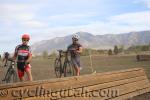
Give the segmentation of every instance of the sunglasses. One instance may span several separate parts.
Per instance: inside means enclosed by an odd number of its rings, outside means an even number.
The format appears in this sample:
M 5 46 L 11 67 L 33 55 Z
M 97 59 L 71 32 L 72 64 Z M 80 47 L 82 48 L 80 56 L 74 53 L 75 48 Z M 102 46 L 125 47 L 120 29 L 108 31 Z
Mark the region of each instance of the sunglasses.
M 29 41 L 29 39 L 22 39 L 22 41 Z
M 74 41 L 78 41 L 78 39 L 74 38 L 71 39 Z

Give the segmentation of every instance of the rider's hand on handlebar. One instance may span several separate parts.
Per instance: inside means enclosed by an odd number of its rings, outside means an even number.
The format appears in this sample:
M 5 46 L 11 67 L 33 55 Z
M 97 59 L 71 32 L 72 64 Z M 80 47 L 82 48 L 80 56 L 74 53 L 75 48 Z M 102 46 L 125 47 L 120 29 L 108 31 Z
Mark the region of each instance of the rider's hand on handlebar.
M 75 48 L 71 48 L 68 50 L 72 51 L 76 51 L 76 49 Z
M 78 53 L 78 50 L 74 48 L 72 48 L 68 50 L 76 54 Z
M 9 61 L 15 62 L 15 59 L 11 58 L 8 58 Z
M 28 65 L 29 63 L 30 62 L 25 62 L 25 65 Z

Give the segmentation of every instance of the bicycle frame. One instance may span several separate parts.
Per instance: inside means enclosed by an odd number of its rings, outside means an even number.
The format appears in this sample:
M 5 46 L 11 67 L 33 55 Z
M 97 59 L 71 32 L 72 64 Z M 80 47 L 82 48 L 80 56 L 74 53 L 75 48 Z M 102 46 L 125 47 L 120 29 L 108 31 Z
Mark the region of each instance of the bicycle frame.
M 59 51 L 59 55 L 58 59 L 60 62 L 61 73 L 63 71 L 62 64 L 62 60 L 63 54 L 62 56 L 63 51 L 61 50 L 57 50 Z
M 65 53 L 65 57 L 63 65 L 63 73 L 65 70 L 65 66 L 66 68 L 65 63 L 68 62 L 69 62 L 68 57 L 68 51 L 65 51 L 67 52 L 63 52 Z
M 72 66 L 72 62 L 69 60 L 69 56 L 68 55 L 71 50 L 66 50 L 68 51 L 64 52 L 65 54 L 65 58 L 63 66 L 64 73 L 64 77 L 66 77 L 66 76 L 70 74 L 71 76 L 74 76 L 74 69 L 75 69 L 73 65 Z M 68 72 L 65 71 L 68 70 L 69 67 L 69 69 L 69 74 L 67 74 Z
M 15 62 L 11 60 L 8 61 L 11 61 L 10 65 L 7 71 L 3 80 L 1 81 L 6 81 L 6 83 L 9 83 L 11 80 L 11 76 L 14 75 L 16 75 L 14 77 L 16 78 L 12 81 L 16 80 L 15 81 L 17 80 L 17 76 L 15 70 L 14 71 L 15 63 Z
M 68 51 L 58 50 L 59 51 L 59 55 L 58 58 L 55 59 L 55 72 L 56 76 L 60 78 L 62 75 L 63 73 L 64 75 L 65 78 L 67 74 L 66 71 L 69 67 L 70 70 L 73 68 L 71 62 L 69 60 L 68 55 Z M 64 54 L 65 58 L 64 57 L 64 62 L 62 62 L 62 56 L 63 58 L 62 52 Z M 62 63 L 63 63 L 63 64 L 62 65 Z M 66 70 L 66 68 L 67 68 L 67 69 Z M 72 73 L 72 72 L 71 71 L 71 73 Z

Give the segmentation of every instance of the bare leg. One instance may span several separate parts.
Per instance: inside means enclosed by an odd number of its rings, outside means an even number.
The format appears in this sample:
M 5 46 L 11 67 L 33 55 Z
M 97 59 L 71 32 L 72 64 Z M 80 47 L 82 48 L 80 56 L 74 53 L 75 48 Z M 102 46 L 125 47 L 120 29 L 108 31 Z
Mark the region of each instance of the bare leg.
M 18 76 L 20 80 L 20 82 L 24 81 L 24 72 L 20 71 L 22 70 L 17 69 L 18 71 Z
M 19 78 L 21 83 L 22 82 L 24 81 L 24 77 L 21 77 Z
M 80 68 L 78 66 L 77 71 L 77 76 L 81 75 L 80 74 Z
M 76 72 L 76 75 L 79 76 L 80 74 L 80 69 L 77 65 L 75 68 Z
M 31 70 L 27 70 L 29 71 L 26 71 L 28 79 L 28 81 L 32 81 L 33 80 L 32 77 Z

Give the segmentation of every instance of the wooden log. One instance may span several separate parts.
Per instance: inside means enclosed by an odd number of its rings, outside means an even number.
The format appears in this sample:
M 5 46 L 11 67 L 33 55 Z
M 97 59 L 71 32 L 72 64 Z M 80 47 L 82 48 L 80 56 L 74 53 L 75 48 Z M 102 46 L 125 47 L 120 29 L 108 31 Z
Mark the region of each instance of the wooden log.
M 135 90 L 136 89 L 140 89 L 137 87 L 141 87 L 140 88 L 146 84 L 150 83 L 149 82 L 145 73 L 143 69 L 141 68 L 133 68 L 135 69 L 131 69 L 119 71 L 110 72 L 93 74 L 89 75 L 77 76 L 73 77 L 69 77 L 61 79 L 46 80 L 42 81 L 28 82 L 12 84 L 4 85 L 0 85 L 0 91 L 8 92 L 7 96 L 3 97 L 0 97 L 4 100 L 15 99 L 24 99 L 22 98 L 31 99 L 46 99 L 50 98 L 55 99 L 54 97 L 57 97 L 57 99 L 63 99 L 66 94 L 60 96 L 61 91 L 68 91 L 70 90 L 73 95 L 75 91 L 71 91 L 75 89 L 79 90 L 84 88 L 85 89 L 89 90 L 89 92 L 91 91 L 103 89 L 111 89 L 115 88 L 119 86 L 125 86 L 127 87 L 123 89 L 129 88 L 128 85 L 126 86 L 128 83 L 136 86 Z M 52 97 L 50 93 L 53 93 L 54 96 Z M 144 83 L 139 83 L 140 81 Z M 83 97 L 86 99 L 89 99 L 85 97 Z M 137 83 L 139 84 L 134 84 Z

